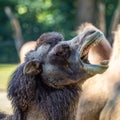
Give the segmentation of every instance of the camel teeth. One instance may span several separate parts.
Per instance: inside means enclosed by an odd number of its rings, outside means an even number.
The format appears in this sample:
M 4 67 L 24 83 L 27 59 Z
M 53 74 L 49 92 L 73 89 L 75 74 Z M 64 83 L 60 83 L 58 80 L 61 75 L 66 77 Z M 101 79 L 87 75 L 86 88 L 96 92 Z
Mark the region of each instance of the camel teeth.
M 93 46 L 97 46 L 102 40 L 102 39 L 98 41 L 96 41 L 93 45 Z
M 96 46 L 96 44 L 93 44 L 93 46 Z

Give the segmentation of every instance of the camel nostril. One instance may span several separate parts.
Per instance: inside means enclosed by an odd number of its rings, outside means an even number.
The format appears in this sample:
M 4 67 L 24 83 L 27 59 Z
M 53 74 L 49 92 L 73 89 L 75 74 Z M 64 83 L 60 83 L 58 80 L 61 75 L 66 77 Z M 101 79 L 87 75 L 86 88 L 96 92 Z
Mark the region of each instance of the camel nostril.
M 63 50 L 62 46 L 57 46 L 56 50 L 56 54 L 57 56 L 61 56 L 62 55 L 64 50 Z
M 95 30 L 90 30 L 92 31 L 88 31 L 85 35 L 86 36 L 90 35 L 96 32 Z
M 96 32 L 95 30 L 88 31 L 90 32 L 88 33 L 92 34 Z
M 56 53 L 57 56 L 61 56 L 65 53 L 62 51 L 60 51 Z

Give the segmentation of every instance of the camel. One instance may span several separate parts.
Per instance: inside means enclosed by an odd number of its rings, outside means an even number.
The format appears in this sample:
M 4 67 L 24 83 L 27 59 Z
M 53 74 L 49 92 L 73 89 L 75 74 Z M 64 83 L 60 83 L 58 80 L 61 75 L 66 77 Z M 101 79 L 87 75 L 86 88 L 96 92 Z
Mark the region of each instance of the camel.
M 104 120 L 120 120 L 120 114 L 119 116 L 120 108 L 119 109 L 120 101 L 120 93 L 119 95 L 120 89 L 120 62 L 119 64 L 120 58 L 119 54 L 120 52 L 120 27 L 117 28 L 119 29 L 115 33 L 113 48 L 112 54 L 110 58 L 109 67 L 103 74 L 95 76 L 86 81 L 83 85 L 83 92 L 80 99 L 79 104 L 79 109 L 77 115 L 77 120 L 99 120 L 97 119 Z
M 120 120 L 120 25 L 119 25 L 116 31 L 115 33 L 114 31 L 114 37 L 115 35 L 114 40 L 113 51 L 112 56 L 110 62 L 110 73 L 111 75 L 109 77 L 109 84 L 108 84 L 109 86 L 108 87 L 109 91 L 108 98 L 104 107 L 100 115 L 100 120 Z
M 14 109 L 14 115 L 2 118 L 2 120 L 75 120 L 76 112 L 77 112 L 78 104 L 81 92 L 81 87 L 85 80 L 97 74 L 102 73 L 107 69 L 107 65 L 94 65 L 87 62 L 87 55 L 91 47 L 97 43 L 99 43 L 103 37 L 102 33 L 98 31 L 88 31 L 81 34 L 68 41 L 63 41 L 63 36 L 59 33 L 55 32 L 45 33 L 41 35 L 37 42 L 35 49 L 27 53 L 24 63 L 19 65 L 13 74 L 10 81 L 8 88 L 8 98 L 12 101 L 12 105 Z
M 19 53 L 20 59 L 20 64 L 24 63 L 26 54 L 30 51 L 35 49 L 36 43 L 36 41 L 31 41 L 24 43 L 21 48 Z

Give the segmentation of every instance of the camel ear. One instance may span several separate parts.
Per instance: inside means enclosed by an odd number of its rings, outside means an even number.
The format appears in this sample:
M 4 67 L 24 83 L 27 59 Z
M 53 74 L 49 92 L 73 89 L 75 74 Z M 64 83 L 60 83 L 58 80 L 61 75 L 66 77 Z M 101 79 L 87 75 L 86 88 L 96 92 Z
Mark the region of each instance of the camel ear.
M 24 67 L 23 70 L 23 74 L 28 75 L 35 75 L 39 74 L 42 70 L 42 66 L 40 61 L 38 60 L 34 60 L 27 62 Z

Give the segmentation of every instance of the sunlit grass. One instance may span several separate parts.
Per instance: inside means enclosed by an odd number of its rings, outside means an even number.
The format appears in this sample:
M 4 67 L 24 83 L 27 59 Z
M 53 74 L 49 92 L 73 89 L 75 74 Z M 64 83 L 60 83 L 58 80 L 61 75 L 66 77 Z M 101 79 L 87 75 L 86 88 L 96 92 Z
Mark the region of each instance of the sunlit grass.
M 7 97 L 7 93 L 5 92 L 0 92 L 0 112 L 4 112 L 8 114 L 11 114 L 13 111 L 12 107 L 11 102 Z
M 6 91 L 7 89 L 8 84 L 9 80 L 9 79 L 11 75 L 14 71 L 17 66 L 17 64 L 0 64 L 0 91 Z
M 4 111 L 6 113 L 10 113 L 8 114 L 12 113 L 12 111 L 11 102 L 8 100 L 7 95 L 7 91 L 6 93 L 7 89 L 9 80 L 11 75 L 14 71 L 17 66 L 17 64 L 0 64 L 0 111 Z

